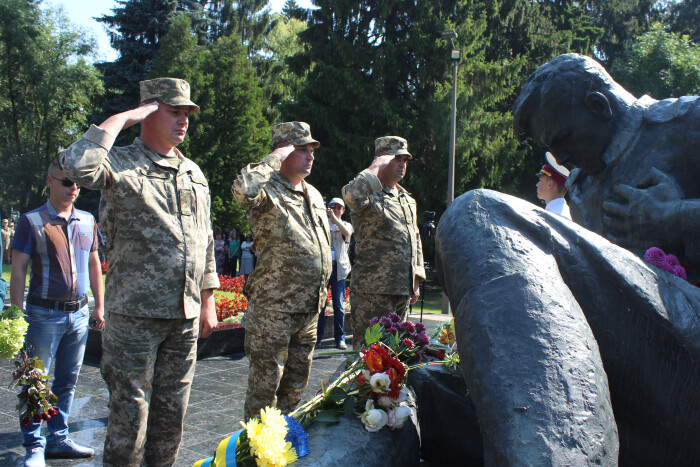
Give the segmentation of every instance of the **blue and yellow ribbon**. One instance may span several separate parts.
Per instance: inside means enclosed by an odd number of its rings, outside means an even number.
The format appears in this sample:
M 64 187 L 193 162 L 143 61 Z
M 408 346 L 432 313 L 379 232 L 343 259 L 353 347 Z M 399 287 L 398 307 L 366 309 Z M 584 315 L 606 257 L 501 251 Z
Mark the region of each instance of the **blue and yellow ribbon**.
M 239 437 L 243 430 L 240 430 L 231 436 L 221 441 L 218 446 L 214 457 L 212 457 L 195 462 L 193 467 L 211 467 L 212 465 L 216 467 L 236 467 L 236 461 L 235 461 L 237 442 Z

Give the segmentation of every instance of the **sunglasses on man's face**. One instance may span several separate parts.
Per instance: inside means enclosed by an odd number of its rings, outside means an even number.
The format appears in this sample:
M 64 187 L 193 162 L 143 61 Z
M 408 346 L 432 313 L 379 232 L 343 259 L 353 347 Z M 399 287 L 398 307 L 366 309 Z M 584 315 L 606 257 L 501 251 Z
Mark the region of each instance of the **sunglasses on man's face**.
M 60 181 L 63 187 L 71 187 L 75 184 L 77 188 L 80 188 L 80 185 L 68 179 L 69 178 L 59 179 L 54 177 L 50 177 L 57 181 Z

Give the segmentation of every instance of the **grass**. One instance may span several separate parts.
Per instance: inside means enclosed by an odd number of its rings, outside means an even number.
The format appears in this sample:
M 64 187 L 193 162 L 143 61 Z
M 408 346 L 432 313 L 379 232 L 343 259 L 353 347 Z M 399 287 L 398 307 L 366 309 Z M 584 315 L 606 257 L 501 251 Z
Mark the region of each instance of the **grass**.
M 442 291 L 439 285 L 434 281 L 428 281 L 424 286 L 423 309 L 423 314 L 442 314 Z M 413 312 L 420 312 L 421 298 L 413 306 Z

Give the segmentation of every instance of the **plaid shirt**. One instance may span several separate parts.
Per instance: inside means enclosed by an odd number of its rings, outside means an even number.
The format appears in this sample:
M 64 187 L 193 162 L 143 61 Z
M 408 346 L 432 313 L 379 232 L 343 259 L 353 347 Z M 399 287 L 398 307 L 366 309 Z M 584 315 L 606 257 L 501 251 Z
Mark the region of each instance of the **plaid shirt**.
M 17 225 L 11 247 L 31 256 L 31 271 L 29 295 L 41 298 L 64 301 L 81 298 L 87 294 L 90 287 L 88 265 L 89 253 L 98 250 L 98 235 L 95 220 L 91 214 L 74 208 L 68 220 L 60 216 L 48 201 L 44 206 L 22 215 Z

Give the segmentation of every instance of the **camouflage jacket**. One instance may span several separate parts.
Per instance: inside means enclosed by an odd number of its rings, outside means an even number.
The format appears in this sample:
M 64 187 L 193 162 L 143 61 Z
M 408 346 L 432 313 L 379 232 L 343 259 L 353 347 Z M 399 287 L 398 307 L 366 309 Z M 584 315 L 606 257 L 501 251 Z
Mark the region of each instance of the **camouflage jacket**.
M 349 210 L 354 228 L 356 257 L 353 269 L 351 287 L 359 292 L 398 295 L 412 295 L 414 276 L 425 279 L 425 274 L 421 242 L 416 217 L 417 208 L 415 200 L 400 186 L 393 188 L 383 184 L 376 175 L 366 169 L 343 188 L 342 193 Z
M 329 226 L 324 202 L 319 192 L 310 184 L 303 182 L 303 190 L 296 189 L 279 171 L 281 164 L 276 155 L 268 155 L 260 163 L 250 164 L 244 168 L 231 188 L 237 202 L 246 209 L 249 223 L 254 236 L 258 260 L 255 269 L 248 279 L 245 290 L 249 295 L 248 312 L 285 312 L 290 313 L 319 312 L 326 300 L 327 284 L 332 269 Z
M 67 176 L 86 188 L 101 190 L 100 217 L 102 228 L 110 243 L 111 261 L 106 277 L 105 300 L 105 311 L 126 315 L 154 318 L 193 318 L 199 316 L 201 309 L 200 291 L 220 287 L 214 260 L 214 244 L 210 220 L 210 198 L 208 184 L 199 167 L 176 150 L 180 163 L 177 170 L 138 138 L 128 147 L 112 147 L 115 137 L 93 125 L 83 136 L 60 155 L 60 160 Z

